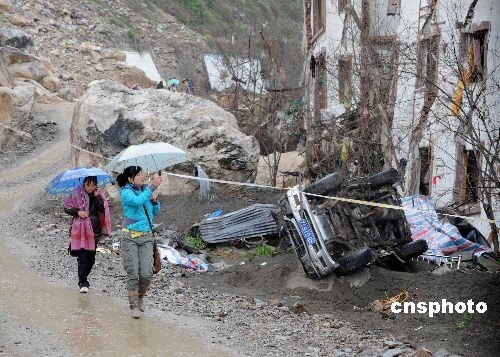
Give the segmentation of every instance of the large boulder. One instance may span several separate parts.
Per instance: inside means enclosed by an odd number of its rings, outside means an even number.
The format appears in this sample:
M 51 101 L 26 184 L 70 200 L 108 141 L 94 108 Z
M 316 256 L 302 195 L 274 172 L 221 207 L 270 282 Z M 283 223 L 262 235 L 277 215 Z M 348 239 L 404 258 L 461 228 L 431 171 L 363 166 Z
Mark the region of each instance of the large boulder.
M 299 176 L 300 174 L 304 175 L 306 164 L 304 156 L 296 151 L 282 153 L 279 160 L 276 181 L 276 186 L 281 188 L 292 187 L 299 183 Z M 272 181 L 270 175 L 269 167 L 274 165 L 274 156 L 272 154 L 268 156 L 261 156 L 258 165 L 257 175 L 255 179 L 255 183 L 266 185 L 270 185 Z
M 17 14 L 11 14 L 13 15 L 8 15 L 7 17 L 10 23 L 16 26 L 23 27 L 27 27 L 32 25 L 33 23 L 34 22 L 30 19 L 24 16 Z
M 24 31 L 17 29 L 6 27 L 0 28 L 0 46 L 8 46 L 24 50 L 30 49 L 33 45 L 32 39 L 30 35 Z
M 7 67 L 4 62 L 2 56 L 0 56 L 0 87 L 13 87 L 14 83 L 12 78 L 9 73 Z
M 87 92 L 77 103 L 71 127 L 71 141 L 73 145 L 109 158 L 130 145 L 151 141 L 162 141 L 167 142 L 186 151 L 190 160 L 199 164 L 207 173 L 209 177 L 238 181 L 254 180 L 259 156 L 259 147 L 255 138 L 244 134 L 239 130 L 235 117 L 209 100 L 182 93 L 153 89 L 131 90 L 115 81 L 107 80 L 99 80 L 91 83 Z M 95 164 L 106 164 L 107 160 L 75 148 L 72 152 L 72 160 L 75 165 Z M 191 171 L 192 165 L 184 166 Z
M 34 88 L 35 103 L 40 104 L 48 104 L 56 102 L 62 100 L 58 96 L 52 93 L 47 89 L 40 83 L 30 79 L 21 78 L 14 81 L 15 86 L 29 86 Z
M 51 92 L 56 92 L 60 87 L 60 81 L 57 77 L 53 75 L 50 75 L 45 77 L 41 80 L 41 84 L 47 89 Z
M 13 7 L 12 0 L 0 0 L 0 13 L 10 13 L 13 11 Z
M 8 71 L 13 78 L 17 77 L 31 79 L 39 81 L 50 74 L 50 72 L 41 58 L 28 54 L 22 52 L 16 48 L 12 47 L 0 47 L 0 54 Z
M 0 87 L 0 149 L 3 150 L 10 145 L 16 140 L 18 135 L 29 135 L 23 131 L 32 109 L 35 102 L 35 91 L 33 86 L 21 86 L 12 88 Z

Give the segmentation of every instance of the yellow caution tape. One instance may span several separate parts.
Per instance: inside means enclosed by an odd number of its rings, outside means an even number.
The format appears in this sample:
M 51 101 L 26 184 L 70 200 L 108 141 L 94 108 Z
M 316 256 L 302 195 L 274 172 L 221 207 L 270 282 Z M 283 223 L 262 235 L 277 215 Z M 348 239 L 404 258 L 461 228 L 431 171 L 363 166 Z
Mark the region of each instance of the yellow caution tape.
M 322 195 L 303 192 L 307 195 L 344 202 L 369 206 L 392 209 L 403 210 L 418 212 L 427 212 L 415 208 L 405 207 L 394 205 L 349 198 Z M 280 190 L 290 190 L 290 188 L 275 187 L 273 186 L 250 183 L 245 183 L 225 180 L 205 178 L 198 177 L 187 175 L 165 172 L 166 175 L 188 179 L 233 185 Z M 440 213 L 440 215 L 445 216 L 467 219 L 472 221 L 476 220 L 476 221 L 493 223 L 499 225 L 500 220 L 487 219 L 480 217 L 476 218 L 474 217 L 450 214 Z M 88 153 L 111 161 L 112 159 L 105 157 L 101 155 L 76 146 L 72 144 L 71 146 L 74 148 Z

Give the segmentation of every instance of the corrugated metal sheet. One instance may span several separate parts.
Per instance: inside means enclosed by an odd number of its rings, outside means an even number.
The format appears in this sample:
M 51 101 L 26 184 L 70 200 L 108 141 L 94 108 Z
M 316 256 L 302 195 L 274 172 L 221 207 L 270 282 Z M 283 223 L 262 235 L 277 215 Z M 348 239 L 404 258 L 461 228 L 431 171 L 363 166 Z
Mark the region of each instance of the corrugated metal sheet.
M 244 239 L 278 233 L 278 228 L 276 223 L 271 215 L 271 211 L 278 208 L 272 204 L 255 204 L 239 210 L 216 217 L 203 220 L 199 225 L 200 233 L 203 240 L 209 243 L 217 243 L 230 241 L 240 239 Z

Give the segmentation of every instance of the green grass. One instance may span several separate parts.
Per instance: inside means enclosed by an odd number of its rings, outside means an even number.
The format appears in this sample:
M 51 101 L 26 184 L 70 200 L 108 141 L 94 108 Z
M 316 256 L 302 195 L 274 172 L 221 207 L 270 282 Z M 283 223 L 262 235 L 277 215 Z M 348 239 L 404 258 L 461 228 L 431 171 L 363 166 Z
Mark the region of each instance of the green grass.
M 255 253 L 260 256 L 271 256 L 275 249 L 269 245 L 263 244 L 255 248 Z
M 303 0 L 234 0 L 230 1 L 224 0 L 172 0 L 168 1 L 160 0 L 150 0 L 148 2 L 169 13 L 197 32 L 214 39 L 218 44 L 226 42 L 234 35 L 240 39 L 248 39 L 248 32 L 251 28 L 255 29 L 256 37 L 258 37 L 258 32 L 261 28 L 268 32 L 279 34 L 300 45 L 302 37 L 301 31 L 303 18 Z
M 127 32 L 127 36 L 131 39 L 134 39 L 136 35 L 136 30 L 133 28 L 128 28 Z
M 461 330 L 465 329 L 472 319 L 472 315 L 469 313 L 467 312 L 463 314 L 462 320 L 456 323 L 455 325 L 456 329 Z
M 111 19 L 110 22 L 119 27 L 123 28 L 127 28 L 128 26 L 124 20 L 119 16 L 113 14 Z
M 208 245 L 206 242 L 201 239 L 201 237 L 197 236 L 187 236 L 185 239 L 189 244 L 195 247 L 200 250 L 204 250 L 207 249 Z

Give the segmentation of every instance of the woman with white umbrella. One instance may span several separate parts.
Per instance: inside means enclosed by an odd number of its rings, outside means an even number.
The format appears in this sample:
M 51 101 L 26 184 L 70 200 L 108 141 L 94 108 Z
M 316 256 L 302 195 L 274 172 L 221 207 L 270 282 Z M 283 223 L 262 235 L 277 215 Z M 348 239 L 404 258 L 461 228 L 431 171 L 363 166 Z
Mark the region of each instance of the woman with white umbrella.
M 145 311 L 144 298 L 151 282 L 153 274 L 153 238 L 152 234 L 153 216 L 159 214 L 160 208 L 160 203 L 157 199 L 157 195 L 155 191 L 162 182 L 161 176 L 155 174 L 151 185 L 144 187 L 145 176 L 140 166 L 130 166 L 125 168 L 122 174 L 118 175 L 117 181 L 121 189 L 120 193 L 123 209 L 124 220 L 122 226 L 125 235 L 121 242 L 124 268 L 127 274 L 126 286 L 132 318 L 140 318 L 140 312 Z

